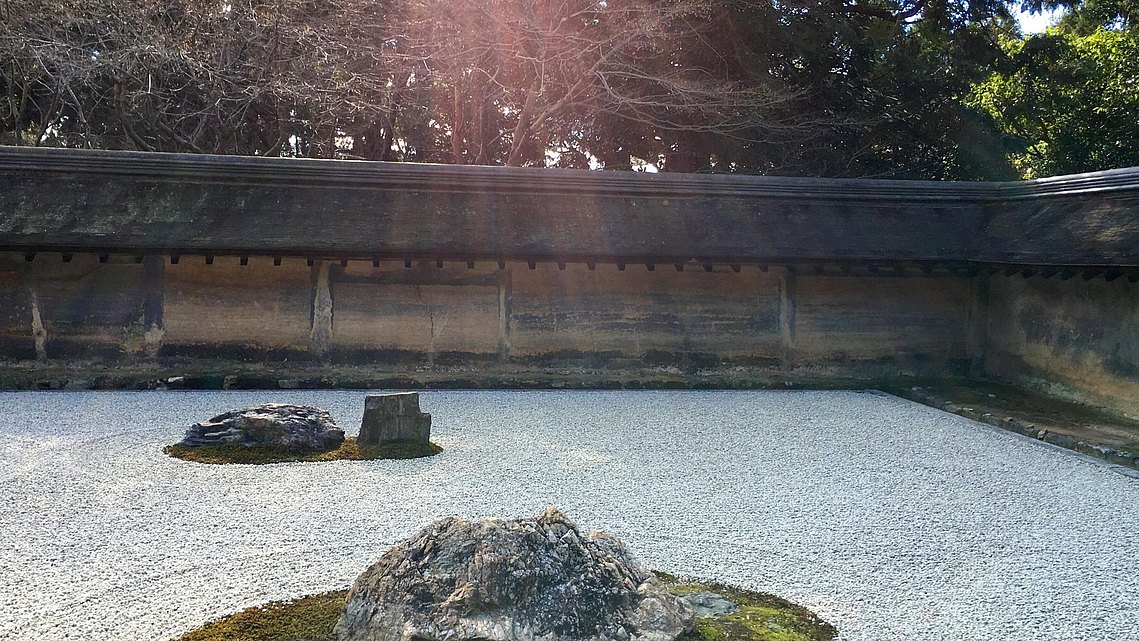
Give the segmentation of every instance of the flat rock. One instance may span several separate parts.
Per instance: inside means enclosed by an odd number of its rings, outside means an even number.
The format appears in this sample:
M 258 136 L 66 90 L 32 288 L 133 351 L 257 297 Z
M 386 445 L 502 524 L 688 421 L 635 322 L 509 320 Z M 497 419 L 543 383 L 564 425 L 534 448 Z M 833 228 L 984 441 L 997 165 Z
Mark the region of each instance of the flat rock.
M 678 597 L 691 607 L 696 617 L 720 617 L 731 613 L 738 609 L 737 604 L 730 600 L 718 594 L 711 592 L 703 591 L 685 595 Z
M 406 442 L 426 444 L 430 441 L 431 416 L 420 411 L 419 394 L 415 392 L 397 393 L 365 396 L 365 407 L 358 442 L 363 445 L 378 445 L 396 442 Z
M 694 626 L 693 609 L 668 592 L 651 572 L 636 562 L 624 544 L 614 537 L 598 532 L 583 533 L 562 513 L 553 508 L 537 518 L 468 520 L 457 517 L 442 518 L 407 540 L 394 546 L 356 580 L 348 596 L 346 608 L 334 630 L 338 641 L 460 641 L 465 640 L 506 641 L 672 641 Z
M 180 444 L 186 446 L 198 446 L 228 443 L 241 443 L 248 446 L 261 445 L 274 445 L 289 448 L 324 450 L 337 447 L 344 442 L 344 431 L 336 425 L 329 412 L 316 407 L 286 404 L 265 404 L 227 412 L 191 426 Z

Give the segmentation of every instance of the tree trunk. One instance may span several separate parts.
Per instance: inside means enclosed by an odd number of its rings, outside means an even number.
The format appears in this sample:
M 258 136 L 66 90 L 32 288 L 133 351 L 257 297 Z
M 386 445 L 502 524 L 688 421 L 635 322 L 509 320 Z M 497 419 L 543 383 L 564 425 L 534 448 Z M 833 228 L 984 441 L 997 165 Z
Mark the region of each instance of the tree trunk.
M 452 122 L 451 139 L 451 150 L 454 164 L 465 164 L 463 149 L 463 137 L 465 122 L 464 106 L 461 99 L 460 83 L 456 83 L 453 89 Z

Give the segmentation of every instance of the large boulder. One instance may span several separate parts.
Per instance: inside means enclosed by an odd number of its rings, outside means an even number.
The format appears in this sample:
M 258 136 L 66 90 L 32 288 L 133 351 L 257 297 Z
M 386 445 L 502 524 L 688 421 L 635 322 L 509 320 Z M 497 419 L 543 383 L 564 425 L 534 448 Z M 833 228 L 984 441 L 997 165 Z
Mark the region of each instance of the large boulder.
M 358 441 L 362 445 L 380 445 L 397 442 L 427 444 L 430 440 L 431 415 L 423 413 L 420 408 L 418 392 L 403 392 L 367 396 Z
M 264 404 L 256 406 L 227 412 L 191 426 L 179 445 L 188 446 L 214 445 L 228 443 L 240 443 L 248 446 L 271 445 L 297 449 L 325 450 L 339 447 L 344 441 L 344 431 L 336 425 L 329 412 L 316 407 L 286 404 Z
M 457 517 L 442 518 L 393 548 L 356 580 L 334 633 L 339 641 L 586 641 L 672 641 L 694 626 L 693 609 L 666 591 L 653 574 L 635 561 L 624 544 L 614 537 L 598 532 L 583 533 L 562 513 L 553 508 L 539 517 L 514 520 L 467 520 Z

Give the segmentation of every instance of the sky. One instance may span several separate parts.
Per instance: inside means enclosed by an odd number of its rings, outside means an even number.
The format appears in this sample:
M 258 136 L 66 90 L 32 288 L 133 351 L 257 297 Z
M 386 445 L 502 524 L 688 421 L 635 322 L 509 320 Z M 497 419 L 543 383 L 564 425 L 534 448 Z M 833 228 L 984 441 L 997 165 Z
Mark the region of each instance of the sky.
M 1025 34 L 1030 34 L 1043 32 L 1049 26 L 1059 17 L 1060 11 L 1053 10 L 1038 14 L 1034 14 L 1023 12 L 1017 12 L 1017 17 Z

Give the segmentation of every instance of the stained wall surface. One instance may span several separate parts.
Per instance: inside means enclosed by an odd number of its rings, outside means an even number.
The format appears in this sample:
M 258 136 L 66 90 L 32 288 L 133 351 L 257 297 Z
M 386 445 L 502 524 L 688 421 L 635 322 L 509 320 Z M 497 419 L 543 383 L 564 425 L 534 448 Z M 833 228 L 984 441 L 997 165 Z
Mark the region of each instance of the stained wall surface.
M 217 257 L 208 265 L 202 256 L 187 257 L 174 264 L 165 258 L 161 292 L 164 304 L 161 341 L 163 354 L 209 355 L 225 349 L 237 354 L 248 351 L 273 350 L 304 352 L 309 348 L 311 324 L 312 273 L 304 259 L 284 259 L 277 267 L 269 257 L 250 257 L 244 266 L 237 257 Z
M 123 354 L 143 354 L 145 350 L 148 312 L 161 303 L 154 298 L 161 295 L 161 283 L 156 278 L 154 258 L 137 264 L 135 257 L 117 257 L 104 263 L 94 255 L 77 255 L 64 262 L 58 254 L 54 260 L 31 263 L 21 256 L 6 255 L 0 262 L 0 327 L 5 353 L 15 357 L 55 357 L 78 358 L 113 357 Z
M 707 273 L 701 266 L 677 272 L 672 265 L 655 266 L 651 273 L 644 264 L 626 266 L 624 270 L 614 264 L 599 264 L 591 271 L 586 264 L 567 264 L 563 270 L 554 264 L 537 264 L 534 269 L 512 269 L 510 295 L 510 353 L 517 357 L 533 357 L 556 353 L 588 352 L 666 360 L 687 355 L 714 355 L 729 362 L 781 357 L 779 276 L 749 267 L 736 274 L 726 265 Z
M 1109 282 L 1102 277 L 1086 280 L 1078 276 L 1068 279 L 995 275 L 988 282 L 984 368 L 991 375 L 1093 404 L 1105 406 L 1139 418 L 1139 287 L 1122 277 Z
M 951 277 L 818 276 L 781 268 L 686 265 L 679 271 L 674 265 L 612 264 L 479 262 L 330 261 L 251 257 L 243 263 L 238 257 L 132 257 L 77 255 L 65 263 L 59 254 L 38 254 L 33 261 L 7 253 L 0 263 L 0 350 L 5 360 L 108 358 L 133 359 L 180 356 L 250 360 L 292 358 L 375 364 L 580 361 L 602 365 L 615 358 L 655 365 L 695 361 L 710 366 L 736 364 L 785 366 L 834 362 L 887 361 L 941 365 L 968 359 L 970 280 Z
M 872 277 L 798 277 L 795 293 L 796 309 L 796 335 L 795 352 L 799 359 L 819 362 L 888 358 L 913 361 L 931 359 L 936 362 L 955 357 L 964 358 L 969 348 L 970 298 L 974 291 L 970 280 L 962 278 Z
M 390 366 L 501 363 L 556 363 L 590 367 L 689 364 L 715 368 L 739 365 L 785 367 L 889 364 L 918 373 L 961 372 L 972 362 L 986 374 L 1139 417 L 1139 289 L 1127 279 L 992 276 L 851 275 L 778 268 L 685 265 L 678 271 L 673 265 L 552 263 L 496 262 L 308 261 L 302 258 L 224 257 L 116 256 L 41 254 L 0 253 L 0 361 L 145 360 L 173 356 L 272 362 L 290 359 Z
M 22 266 L 13 255 L 0 254 L 0 351 L 6 359 L 36 359 L 35 343 L 33 336 L 33 316 L 32 303 L 27 288 Z
M 330 331 L 330 349 L 333 356 L 347 360 L 434 360 L 439 354 L 461 354 L 481 360 L 495 357 L 499 348 L 499 292 L 497 266 L 484 262 L 469 270 L 464 264 L 446 264 L 441 268 L 432 262 L 413 263 L 407 268 L 402 262 L 386 261 L 375 267 L 366 261 L 349 261 L 346 266 L 336 262 L 329 266 L 329 294 L 332 304 Z

